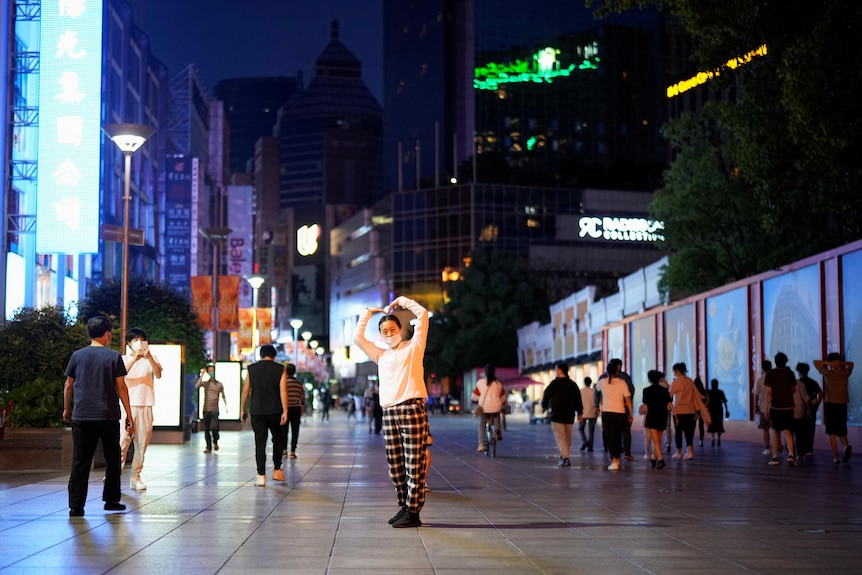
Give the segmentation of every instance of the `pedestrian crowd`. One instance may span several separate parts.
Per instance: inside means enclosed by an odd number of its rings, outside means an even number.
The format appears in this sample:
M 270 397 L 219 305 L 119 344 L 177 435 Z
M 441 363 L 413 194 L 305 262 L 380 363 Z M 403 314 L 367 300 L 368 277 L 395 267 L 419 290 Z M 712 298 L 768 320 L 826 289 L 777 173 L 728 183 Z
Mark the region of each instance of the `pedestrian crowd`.
M 710 380 L 708 390 L 699 377 L 690 378 L 685 362 L 674 363 L 670 383 L 659 369 L 646 372 L 648 384 L 635 399 L 635 387 L 621 360 L 613 358 L 595 383 L 587 376 L 580 387 L 571 377 L 566 362 L 555 365 L 555 378 L 545 387 L 540 404 L 553 433 L 560 467 L 570 467 L 575 423 L 581 440 L 580 451 L 594 451 L 597 420 L 601 420 L 601 449 L 607 453 L 609 471 L 619 471 L 624 461 L 633 462 L 631 430 L 636 415 L 643 417 L 644 457 L 656 471 L 667 467 L 665 456 L 675 445 L 671 460 L 693 460 L 695 437 L 701 447 L 708 432 L 713 447 L 720 447 L 726 419 L 730 417 L 728 402 L 717 378 Z M 137 327 L 126 332 L 124 355 L 111 350 L 112 320 L 99 315 L 86 323 L 91 344 L 73 353 L 66 368 L 63 419 L 72 427 L 73 459 L 68 486 L 70 517 L 83 517 L 90 471 L 97 444 L 102 442 L 106 466 L 102 496 L 105 510 L 122 512 L 120 481 L 129 448 L 133 447 L 129 489 L 146 491 L 142 473 L 153 427 L 154 382 L 163 373 L 158 358 L 150 351 L 146 333 Z M 369 433 L 382 434 L 390 479 L 395 487 L 398 510 L 388 523 L 394 528 L 421 527 L 420 513 L 424 505 L 430 461 L 429 401 L 423 365 L 428 329 L 428 310 L 403 295 L 384 308 L 369 308 L 358 320 L 353 342 L 378 366 L 378 376 L 361 395 L 350 395 L 345 405 L 349 421 L 367 417 Z M 819 408 L 835 464 L 849 461 L 853 453 L 847 437 L 848 381 L 854 366 L 835 351 L 812 363 L 824 382 L 822 388 L 809 374 L 812 366 L 800 361 L 792 372 L 787 354 L 779 352 L 761 364 L 762 372 L 752 387 L 755 426 L 762 431 L 763 453 L 771 466 L 781 465 L 781 453 L 791 468 L 812 455 Z M 255 486 L 264 487 L 267 480 L 267 442 L 271 442 L 272 481 L 284 482 L 283 458 L 296 459 L 300 425 L 309 399 L 292 363 L 277 363 L 275 347 L 266 344 L 259 349 L 260 360 L 248 366 L 241 393 L 240 416 L 243 422 L 250 418 L 255 440 Z M 477 416 L 478 452 L 488 450 L 486 424 L 492 424 L 498 441 L 503 439 L 508 395 L 493 365 L 487 365 L 470 396 Z M 223 384 L 215 378 L 215 366 L 209 363 L 200 373 L 194 389 L 203 389 L 204 454 L 218 450 L 220 402 L 227 408 Z M 327 421 L 331 399 L 327 387 L 318 390 L 322 421 Z M 374 342 L 365 334 L 372 315 L 381 313 Z M 412 333 L 406 332 L 397 311 L 413 314 Z

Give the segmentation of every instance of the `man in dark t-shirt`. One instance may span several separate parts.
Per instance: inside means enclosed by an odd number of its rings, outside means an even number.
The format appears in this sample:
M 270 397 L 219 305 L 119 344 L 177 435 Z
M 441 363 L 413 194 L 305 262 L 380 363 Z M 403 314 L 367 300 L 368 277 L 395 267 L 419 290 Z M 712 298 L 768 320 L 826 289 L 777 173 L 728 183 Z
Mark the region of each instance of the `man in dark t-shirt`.
M 282 463 L 285 439 L 285 433 L 283 427 L 287 423 L 288 410 L 287 376 L 285 367 L 275 361 L 276 351 L 272 345 L 265 345 L 260 348 L 261 361 L 249 365 L 243 387 L 241 399 L 242 421 L 246 420 L 249 414 L 255 438 L 255 450 L 257 474 L 254 485 L 264 487 L 266 483 L 266 444 L 268 435 L 272 435 L 273 481 L 285 481 Z
M 788 452 L 787 462 L 791 466 L 796 467 L 793 433 L 794 403 L 794 393 L 797 383 L 793 371 L 787 367 L 788 357 L 782 352 L 778 352 L 775 357 L 775 368 L 766 373 L 764 384 L 767 389 L 767 404 L 769 408 L 767 413 L 773 429 L 772 458 L 768 465 L 779 465 L 778 454 L 781 450 L 781 433 L 785 435 Z
M 87 331 L 91 341 L 90 345 L 73 353 L 65 370 L 64 404 L 63 421 L 72 425 L 73 458 L 68 487 L 70 517 L 80 517 L 84 515 L 84 507 L 87 499 L 89 476 L 98 442 L 102 442 L 106 466 L 103 494 L 104 509 L 111 511 L 124 511 L 126 506 L 120 503 L 120 401 L 126 414 L 131 414 L 128 390 L 125 381 L 126 369 L 121 355 L 110 348 L 112 323 L 108 317 L 98 316 L 87 321 Z M 126 416 L 126 429 L 130 435 L 134 433 L 134 423 L 131 415 Z

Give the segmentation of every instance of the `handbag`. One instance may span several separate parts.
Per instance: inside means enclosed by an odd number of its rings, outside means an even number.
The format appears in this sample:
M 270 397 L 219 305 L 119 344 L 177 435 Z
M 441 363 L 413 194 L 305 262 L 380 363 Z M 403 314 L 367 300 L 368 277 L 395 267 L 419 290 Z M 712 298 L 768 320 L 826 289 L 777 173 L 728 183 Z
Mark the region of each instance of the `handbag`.
M 695 389 L 695 401 L 696 405 L 697 413 L 703 421 L 705 425 L 709 426 L 711 423 L 711 417 L 707 406 L 699 392 L 694 384 L 692 384 Z

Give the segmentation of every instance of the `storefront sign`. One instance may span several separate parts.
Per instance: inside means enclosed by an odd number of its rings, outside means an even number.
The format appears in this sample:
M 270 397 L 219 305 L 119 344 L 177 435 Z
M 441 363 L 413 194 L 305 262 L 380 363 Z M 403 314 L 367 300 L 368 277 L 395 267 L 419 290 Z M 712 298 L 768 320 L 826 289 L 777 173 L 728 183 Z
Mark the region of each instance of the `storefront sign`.
M 585 216 L 579 219 L 579 237 L 583 238 L 602 239 L 612 241 L 644 242 L 663 241 L 665 237 L 660 233 L 664 228 L 664 222 L 642 218 L 600 217 Z

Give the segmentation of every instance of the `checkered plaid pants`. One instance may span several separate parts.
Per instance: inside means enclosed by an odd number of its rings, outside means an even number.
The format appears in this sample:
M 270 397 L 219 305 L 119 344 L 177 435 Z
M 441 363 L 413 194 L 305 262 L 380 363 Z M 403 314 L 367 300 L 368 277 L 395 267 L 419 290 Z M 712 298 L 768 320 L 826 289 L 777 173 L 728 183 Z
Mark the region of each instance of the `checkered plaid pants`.
M 396 489 L 398 504 L 413 513 L 419 513 L 424 505 L 426 477 L 426 447 L 429 430 L 425 400 L 415 399 L 393 406 L 384 408 L 383 427 L 386 455 L 390 477 Z

